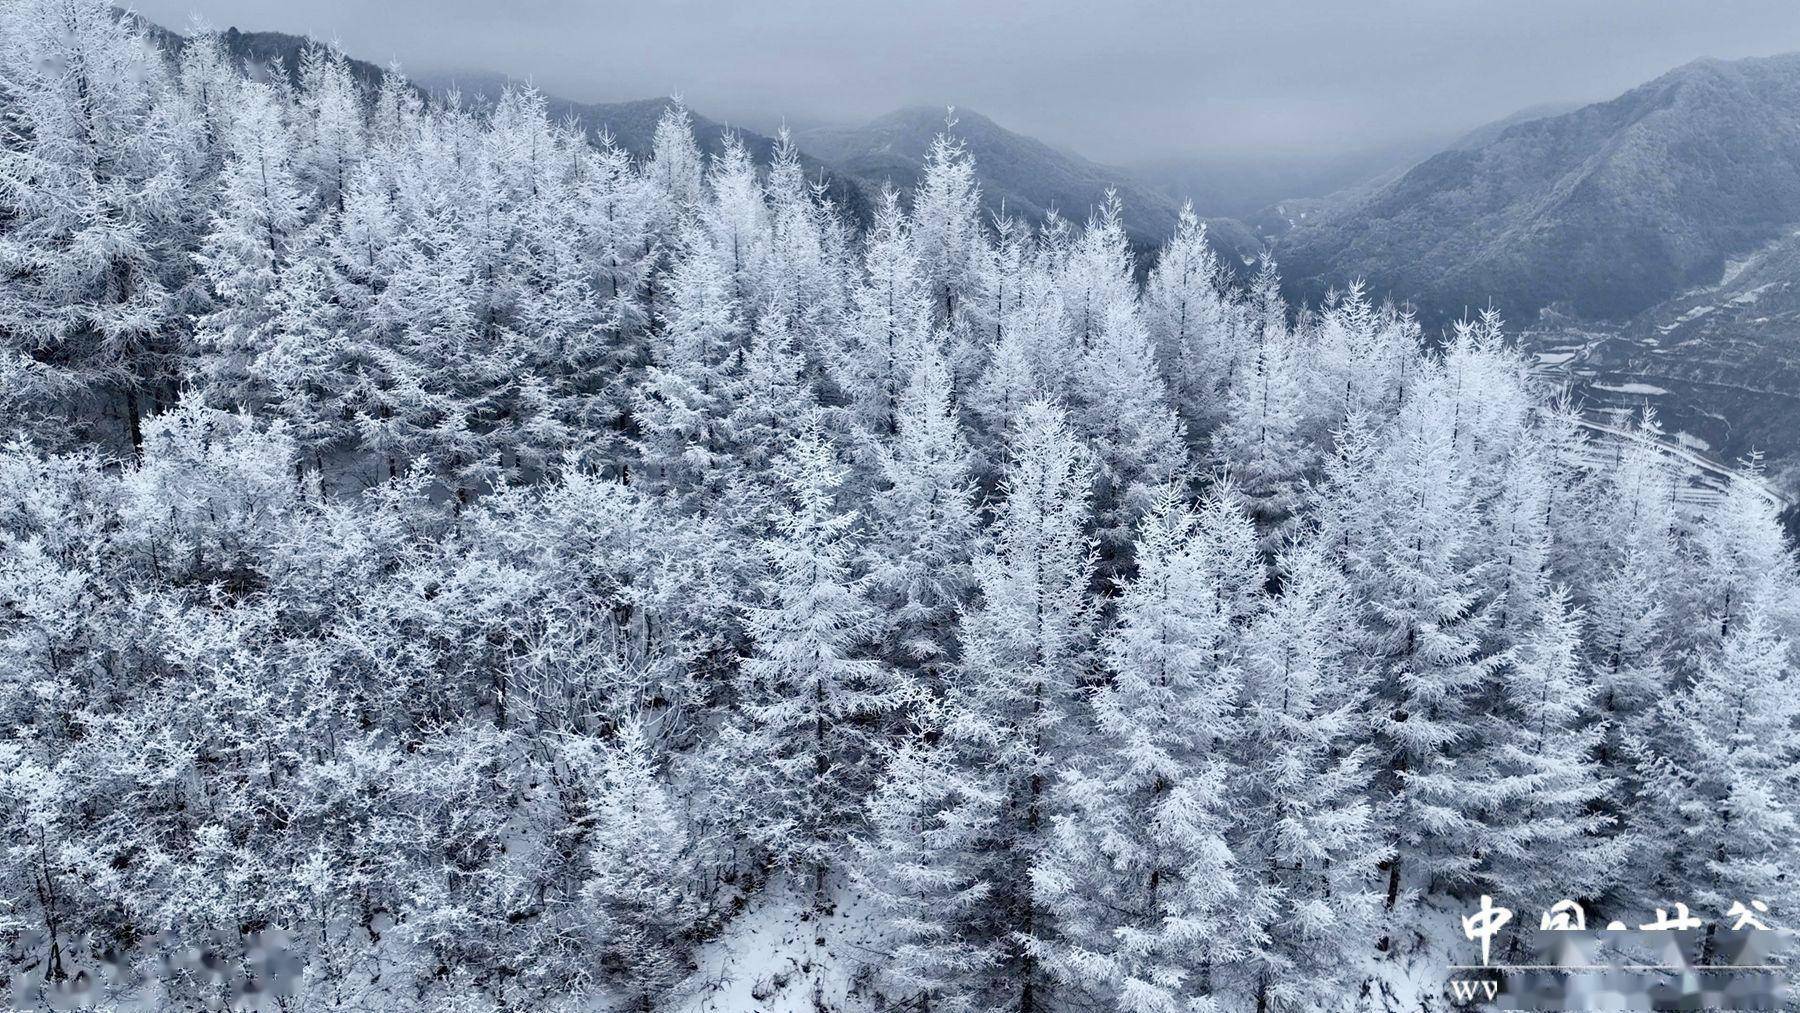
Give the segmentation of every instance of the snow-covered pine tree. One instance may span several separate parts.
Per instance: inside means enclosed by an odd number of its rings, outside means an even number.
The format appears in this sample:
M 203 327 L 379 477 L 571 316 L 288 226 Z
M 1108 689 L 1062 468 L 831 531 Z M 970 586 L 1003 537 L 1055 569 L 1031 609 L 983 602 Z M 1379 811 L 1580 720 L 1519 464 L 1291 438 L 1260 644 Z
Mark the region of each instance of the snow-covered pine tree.
M 1477 499 L 1489 498 L 1483 487 L 1492 476 L 1504 474 L 1504 458 L 1516 447 L 1524 445 L 1532 398 L 1527 359 L 1507 346 L 1498 313 L 1490 308 L 1471 319 L 1457 322 L 1443 353 L 1443 367 L 1452 391 L 1453 436 L 1463 471 L 1477 478 Z
M 961 775 L 979 779 L 999 809 L 991 817 L 991 832 L 964 861 L 968 876 L 988 883 L 992 895 L 967 930 L 971 941 L 999 944 L 1004 955 L 984 986 L 994 1003 L 1032 1012 L 1043 1008 L 1048 980 L 1038 960 L 1055 927 L 1034 897 L 1032 883 L 1050 828 L 1050 790 L 1054 776 L 1082 736 L 1076 707 L 1092 654 L 1092 606 L 1086 595 L 1095 556 L 1084 530 L 1095 469 L 1089 453 L 1073 433 L 1066 413 L 1048 402 L 1034 402 L 1019 412 L 991 543 L 973 562 L 977 600 L 965 608 L 959 630 L 964 661 L 953 679 L 945 737 L 955 750 Z
M 1004 811 L 1002 799 L 990 793 L 997 786 L 963 765 L 953 748 L 930 741 L 941 732 L 940 717 L 928 715 L 920 724 L 927 730 L 903 743 L 888 756 L 879 787 L 869 800 L 866 816 L 869 831 L 857 838 L 853 882 L 885 916 L 892 949 L 876 970 L 877 990 L 897 1008 L 946 1013 L 980 1013 L 997 1008 L 996 977 L 1010 940 L 977 928 L 991 924 L 992 888 L 983 876 L 982 857 L 996 836 L 995 818 Z
M 325 458 L 348 448 L 359 387 L 354 351 L 340 332 L 344 316 L 331 300 L 334 275 L 327 251 L 312 245 L 295 251 L 270 297 L 272 342 L 256 354 L 248 369 L 250 384 L 267 402 L 269 412 L 287 420 L 301 459 L 324 479 Z
M 744 621 L 754 647 L 742 663 L 739 692 L 743 721 L 733 731 L 732 751 L 739 759 L 746 797 L 757 806 L 756 824 L 746 829 L 751 839 L 779 864 L 806 875 L 819 911 L 826 904 L 827 876 L 841 865 L 844 841 L 861 801 L 875 781 L 876 741 L 870 741 L 871 719 L 902 705 L 905 691 L 890 668 L 876 659 L 856 657 L 856 647 L 868 637 L 873 619 L 856 566 L 855 512 L 842 510 L 836 499 L 846 473 L 829 441 L 810 425 L 775 466 L 784 492 L 774 535 L 761 542 L 769 567 Z
M 1372 544 L 1361 550 L 1367 569 L 1357 575 L 1354 592 L 1367 611 L 1378 668 L 1373 725 L 1382 768 L 1377 782 L 1384 829 L 1393 845 L 1386 904 L 1394 910 L 1407 891 L 1466 887 L 1482 870 L 1482 815 L 1498 796 L 1481 756 L 1477 705 L 1500 659 L 1483 650 L 1492 615 L 1478 579 L 1486 564 L 1469 552 L 1470 478 L 1456 466 L 1454 388 L 1435 359 L 1423 359 L 1393 427 L 1386 432 L 1387 449 L 1374 475 Z
M 8 357 L 31 356 L 43 366 L 10 373 L 13 380 L 40 385 L 46 408 L 61 404 L 57 422 L 36 429 L 50 439 L 90 430 L 93 422 L 70 414 L 74 391 L 96 393 L 107 410 L 122 413 L 133 451 L 141 444 L 141 416 L 174 374 L 182 327 L 168 297 L 188 278 L 191 251 L 171 244 L 181 233 L 165 226 L 183 219 L 176 160 L 160 157 L 152 126 L 158 94 L 165 85 L 163 63 L 133 22 L 101 3 L 29 0 L 0 9 L 0 57 L 7 69 L 8 141 L 0 153 L 0 212 L 8 222 L 0 237 L 0 262 L 7 264 L 8 283 L 0 289 L 0 328 Z
M 820 405 L 808 380 L 806 359 L 798 347 L 786 316 L 774 310 L 773 303 L 761 315 L 747 348 L 742 350 L 731 365 L 724 399 L 730 408 L 724 423 L 724 440 L 740 467 L 751 473 L 767 472 L 771 463 L 786 452 L 811 423 L 815 422 Z M 785 290 L 785 283 L 777 283 L 777 291 Z
M 961 430 L 948 367 L 935 343 L 926 343 L 898 405 L 898 432 L 879 452 L 880 484 L 870 503 L 874 534 L 866 548 L 870 595 L 883 614 L 886 655 L 935 673 L 954 657 L 956 613 L 972 586 L 970 560 L 978 530 L 970 450 Z
M 470 190 L 483 184 L 456 155 L 454 129 L 468 129 L 468 125 L 436 124 L 418 143 L 408 162 L 394 168 L 395 206 L 404 223 L 397 249 L 391 253 L 393 268 L 369 313 L 377 333 L 368 346 L 379 367 L 379 382 L 370 387 L 370 412 L 359 419 L 366 448 L 391 462 L 425 460 L 463 503 L 499 474 L 499 460 L 490 441 L 493 399 L 505 370 L 488 312 L 493 283 L 482 266 L 492 251 L 484 244 L 478 215 L 471 228 L 470 217 L 485 198 L 472 197 Z
M 1348 582 L 1317 534 L 1290 543 L 1278 559 L 1281 590 L 1255 619 L 1244 642 L 1242 711 L 1232 721 L 1233 782 L 1228 800 L 1234 817 L 1228 839 L 1241 870 L 1240 903 L 1245 924 L 1244 959 L 1222 973 L 1263 1013 L 1309 1010 L 1336 1000 L 1353 987 L 1381 908 L 1379 863 L 1392 856 L 1369 799 L 1374 756 L 1362 716 L 1369 702 L 1370 674 Z
M 654 182 L 679 217 L 690 215 L 699 207 L 703 193 L 702 184 L 703 168 L 701 154 L 694 136 L 691 117 L 683 101 L 677 96 L 667 106 L 659 119 L 654 132 L 651 155 L 645 167 L 645 176 Z
M 1109 190 L 1104 202 L 1093 211 L 1086 225 L 1059 263 L 1058 278 L 1070 335 L 1077 348 L 1084 354 L 1095 347 L 1119 306 L 1129 306 L 1136 311 L 1135 259 L 1122 222 L 1122 206 L 1115 191 Z
M 1263 327 L 1253 337 L 1251 345 L 1239 352 L 1238 368 L 1224 396 L 1224 415 L 1212 437 L 1213 454 L 1226 465 L 1249 504 L 1265 551 L 1272 556 L 1287 542 L 1289 528 L 1299 510 L 1302 487 L 1314 463 L 1314 444 L 1303 431 L 1306 378 L 1300 350 L 1285 328 Z
M 1604 478 L 1592 462 L 1590 433 L 1586 428 L 1578 406 L 1573 403 L 1567 391 L 1552 391 L 1547 399 L 1533 407 L 1534 438 L 1544 475 L 1544 515 L 1549 540 L 1547 566 L 1555 579 L 1567 583 L 1582 605 L 1581 591 L 1588 582 L 1583 577 L 1596 555 L 1594 523 L 1600 515 L 1601 488 Z
M 796 334 L 796 343 L 816 369 L 828 359 L 826 333 L 848 313 L 850 272 L 841 248 L 845 226 L 834 203 L 826 196 L 824 181 L 810 182 L 805 175 L 800 152 L 786 126 L 780 128 L 766 185 L 771 233 L 769 272 L 772 296 L 767 311 L 781 313 Z
M 1162 494 L 1142 523 L 1135 549 L 1136 577 L 1122 583 L 1115 625 L 1102 644 L 1109 680 L 1093 701 L 1098 732 L 1064 768 L 1049 842 L 1033 871 L 1034 899 L 1055 918 L 1056 934 L 1035 946 L 1056 978 L 1076 995 L 1087 995 L 1113 1009 L 1147 1011 L 1189 1008 L 1213 999 L 1213 969 L 1239 957 L 1248 934 L 1238 892 L 1236 862 L 1226 838 L 1231 819 L 1228 787 L 1234 777 L 1226 748 L 1242 678 L 1235 650 L 1222 646 L 1237 640 L 1236 603 L 1259 592 L 1260 574 L 1207 558 L 1216 548 L 1253 538 L 1243 514 L 1220 503 L 1206 512 L 1206 522 L 1244 527 L 1240 539 L 1225 531 L 1198 532 L 1201 523 L 1171 488 Z M 1214 577 L 1233 569 L 1250 587 L 1227 587 Z
M 1481 737 L 1490 752 L 1495 799 L 1485 820 L 1483 889 L 1516 899 L 1532 910 L 1545 910 L 1564 897 L 1598 897 L 1627 853 L 1627 842 L 1609 834 L 1613 821 L 1599 810 L 1613 787 L 1596 758 L 1606 730 L 1595 718 L 1593 675 L 1579 651 L 1583 616 L 1571 606 L 1566 588 L 1542 583 L 1532 599 L 1514 603 L 1512 619 L 1522 631 L 1497 679 L 1497 699 Z
M 1323 308 L 1315 330 L 1318 361 L 1310 408 L 1325 430 L 1335 429 L 1353 413 L 1379 419 L 1390 414 L 1397 408 L 1421 340 L 1416 322 L 1387 305 L 1372 307 L 1360 280 Z
M 1067 337 L 1060 298 L 1047 255 L 1018 220 L 1003 218 L 998 225 L 997 245 L 985 262 L 983 311 L 994 313 L 992 341 L 980 330 L 981 355 L 963 354 L 959 376 L 967 373 L 968 359 L 982 363 L 978 376 L 969 377 L 969 404 L 976 431 L 982 438 L 975 451 L 983 458 L 983 471 L 995 475 L 1000 469 L 997 452 L 1019 411 L 1029 403 L 1072 388 L 1080 359 Z
M 1655 443 L 1654 417 L 1646 416 L 1641 427 L 1619 443 L 1614 465 L 1601 481 L 1594 552 L 1586 582 L 1591 629 L 1584 641 L 1598 688 L 1597 708 L 1608 718 L 1609 735 L 1601 756 L 1605 761 L 1617 761 L 1618 735 L 1668 690 L 1676 640 L 1678 600 L 1674 586 L 1680 566 L 1677 556 L 1675 503 L 1676 479 Z
M 325 210 L 342 212 L 343 196 L 351 175 L 366 153 L 366 139 L 363 97 L 341 51 L 314 44 L 304 49 L 298 70 L 300 79 L 298 137 L 302 163 L 298 168 L 302 178 Z
M 1551 581 L 1550 565 L 1551 527 L 1547 503 L 1549 478 L 1543 448 L 1534 441 L 1520 441 L 1501 463 L 1496 491 L 1481 536 L 1483 553 L 1494 563 L 1486 577 L 1495 614 L 1493 634 L 1506 647 L 1528 638 L 1535 622 L 1542 618 L 1535 609 Z
M 632 392 L 640 386 L 650 357 L 650 332 L 654 324 L 651 303 L 657 267 L 665 255 L 656 227 L 664 209 L 658 189 L 633 165 L 629 153 L 613 146 L 608 136 L 597 150 L 586 150 L 586 145 L 571 145 L 580 161 L 569 182 L 579 228 L 576 253 L 585 270 L 600 326 L 593 349 L 585 349 L 593 382 L 601 386 L 614 430 L 624 430 L 632 409 Z
M 711 255 L 730 278 L 729 292 L 750 325 L 767 301 L 773 239 L 770 214 L 756 170 L 739 136 L 727 133 L 721 151 L 712 157 L 706 176 L 706 195 L 699 209 L 696 234 L 710 250 Z
M 807 362 L 796 346 L 785 315 L 777 311 L 774 300 L 760 317 L 748 346 L 729 365 L 720 400 L 723 416 L 717 429 L 720 454 L 715 466 L 725 473 L 726 495 L 711 508 L 757 538 L 766 534 L 779 518 L 783 483 L 774 464 L 794 447 L 798 440 L 822 422 L 820 407 L 807 377 Z M 786 287 L 785 282 L 775 284 L 777 301 Z
M 1755 917 L 1754 900 L 1781 911 L 1797 901 L 1791 872 L 1796 857 L 1795 771 L 1800 763 L 1800 741 L 1794 732 L 1800 707 L 1792 642 L 1781 633 L 1775 619 L 1784 595 L 1776 582 L 1758 579 L 1741 601 L 1742 612 L 1716 651 L 1704 657 L 1693 680 L 1657 704 L 1644 723 L 1644 733 L 1627 739 L 1627 748 L 1642 770 L 1632 813 L 1644 827 L 1637 880 L 1644 896 L 1683 895 L 1719 919 L 1736 903 Z M 1716 943 L 1714 930 L 1708 929 L 1706 958 Z
M 858 422 L 870 433 L 886 438 L 897 433 L 900 397 L 925 344 L 930 340 L 931 310 L 927 280 L 901 205 L 898 191 L 887 186 L 880 196 L 873 222 L 864 240 L 864 278 L 853 292 L 854 311 L 846 329 L 838 382 L 852 398 Z
M 695 855 L 676 803 L 656 771 L 655 756 L 640 718 L 619 722 L 613 742 L 602 745 L 583 739 L 570 740 L 571 761 L 580 768 L 593 768 L 592 835 L 587 843 L 590 874 L 582 888 L 582 897 L 592 905 L 597 941 L 625 1010 L 653 1013 L 662 997 L 685 976 L 686 955 L 697 913 L 687 891 L 695 871 Z
M 972 158 L 965 142 L 950 133 L 955 124 L 953 109 L 947 119 L 946 131 L 938 134 L 927 151 L 913 198 L 912 235 L 924 278 L 932 325 L 960 332 L 969 309 L 965 302 L 979 289 L 975 273 L 979 270 L 984 239 L 979 218 L 981 195 Z
M 1257 271 L 1250 281 L 1247 302 L 1247 321 L 1250 331 L 1250 340 L 1287 331 L 1290 323 L 1287 305 L 1281 295 L 1281 282 L 1278 263 L 1270 256 L 1266 255 L 1260 260 Z M 1230 366 L 1235 371 L 1235 362 Z
M 1121 557 L 1130 543 L 1133 524 L 1150 508 L 1159 489 L 1184 481 L 1188 467 L 1183 424 L 1168 401 L 1167 389 L 1133 300 L 1116 302 L 1107 308 L 1082 360 L 1075 418 L 1081 435 L 1088 440 L 1096 457 L 1100 482 L 1095 501 L 1097 529 L 1109 552 Z
M 1203 436 L 1215 425 L 1222 411 L 1218 395 L 1232 379 L 1226 365 L 1237 360 L 1241 311 L 1227 295 L 1229 278 L 1209 243 L 1206 227 L 1185 202 L 1173 236 L 1165 243 L 1148 278 L 1143 297 L 1144 318 L 1173 397 L 1192 436 Z
M 196 338 L 212 355 L 210 388 L 224 404 L 250 406 L 266 400 L 269 392 L 252 389 L 253 361 L 275 343 L 279 277 L 294 255 L 299 233 L 308 216 L 309 204 L 293 161 L 295 146 L 272 88 L 249 81 L 240 90 L 239 104 L 227 142 L 219 209 L 198 258 L 213 299 L 213 309 L 199 320 Z
M 1722 498 L 1708 511 L 1692 535 L 1698 558 L 1692 566 L 1689 578 L 1679 586 L 1686 615 L 1702 621 L 1681 624 L 1682 639 L 1690 652 L 1702 655 L 1719 649 L 1759 581 L 1770 581 L 1778 594 L 1766 605 L 1773 610 L 1772 619 L 1783 632 L 1800 629 L 1800 603 L 1784 601 L 1780 591 L 1800 589 L 1800 575 L 1779 519 L 1779 506 L 1762 485 L 1763 473 L 1760 458 L 1752 458 L 1727 481 Z
M 669 303 L 642 389 L 638 390 L 635 417 L 639 427 L 639 470 L 655 488 L 702 500 L 716 491 L 722 478 L 715 463 L 718 447 L 719 400 L 725 387 L 724 366 L 735 353 L 744 329 L 741 309 L 732 294 L 732 276 L 703 237 L 691 230 L 669 280 Z
M 225 144 L 230 136 L 237 106 L 236 97 L 247 82 L 226 49 L 223 37 L 200 23 L 193 23 L 194 32 L 180 53 L 176 72 L 182 109 L 180 116 L 183 155 L 194 163 L 191 170 L 203 178 L 216 178 L 225 158 Z
M 375 98 L 373 114 L 369 125 L 371 142 L 385 154 L 398 155 L 418 143 L 426 115 L 424 97 L 397 65 L 391 63 L 384 70 Z

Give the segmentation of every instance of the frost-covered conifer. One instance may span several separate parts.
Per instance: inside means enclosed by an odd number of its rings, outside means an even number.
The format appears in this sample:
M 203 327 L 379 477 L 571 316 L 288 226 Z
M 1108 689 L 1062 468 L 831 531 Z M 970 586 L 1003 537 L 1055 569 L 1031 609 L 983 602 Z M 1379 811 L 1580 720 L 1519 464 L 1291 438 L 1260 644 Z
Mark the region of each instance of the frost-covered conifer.
M 924 275 L 932 325 L 960 329 L 960 319 L 971 311 L 966 303 L 978 289 L 976 274 L 979 269 L 982 239 L 979 215 L 981 196 L 973 161 L 964 142 L 947 132 L 954 129 L 953 112 L 944 133 L 938 134 L 927 151 L 913 202 L 913 239 Z
M 1200 532 L 1201 525 L 1241 526 L 1248 542 L 1248 519 L 1222 504 L 1197 518 L 1171 491 L 1163 494 L 1143 523 L 1135 549 L 1136 577 L 1124 583 L 1117 605 L 1118 619 L 1102 644 L 1110 680 L 1094 698 L 1097 733 L 1069 762 L 1059 784 L 1050 842 L 1034 872 L 1035 898 L 1055 918 L 1056 938 L 1039 945 L 1051 972 L 1073 989 L 1124 1010 L 1174 1009 L 1205 1001 L 1214 993 L 1211 969 L 1239 956 L 1246 937 L 1236 861 L 1229 844 L 1231 762 L 1226 748 L 1243 679 L 1236 649 L 1238 600 L 1255 595 L 1259 577 L 1253 570 L 1229 575 L 1252 586 L 1234 588 L 1220 578 L 1235 567 L 1212 555 L 1238 538 L 1226 531 Z
M 1252 622 L 1244 648 L 1242 710 L 1233 724 L 1230 804 L 1235 817 L 1228 838 L 1239 867 L 1245 958 L 1227 973 L 1260 1010 L 1309 1010 L 1353 986 L 1355 962 L 1366 953 L 1382 900 L 1378 863 L 1391 857 L 1369 795 L 1374 755 L 1365 735 L 1363 714 L 1371 687 L 1348 583 L 1317 535 L 1289 544 L 1278 560 L 1281 590 Z
M 1090 441 L 1099 465 L 1100 486 L 1096 507 L 1100 533 L 1113 549 L 1123 549 L 1134 521 L 1149 509 L 1159 489 L 1182 480 L 1188 467 L 1182 422 L 1169 404 L 1166 386 L 1157 367 L 1154 351 L 1131 302 L 1111 305 L 1081 364 L 1077 420 L 1081 434 Z
M 1656 705 L 1641 734 L 1627 744 L 1642 772 L 1631 815 L 1642 827 L 1642 866 L 1635 871 L 1645 893 L 1653 896 L 1679 889 L 1701 908 L 1722 915 L 1735 903 L 1756 917 L 1751 901 L 1761 900 L 1772 909 L 1794 900 L 1794 884 L 1788 870 L 1794 858 L 1796 817 L 1791 788 L 1798 747 L 1793 727 L 1797 708 L 1793 687 L 1796 674 L 1792 645 L 1773 620 L 1780 601 L 1773 581 L 1760 580 L 1751 585 L 1741 615 L 1715 652 L 1704 658 L 1694 681 Z
M 339 211 L 343 209 L 343 196 L 351 175 L 366 152 L 366 129 L 362 94 L 341 52 L 313 44 L 303 52 L 299 68 L 300 84 L 298 99 L 303 114 L 296 146 L 304 159 L 303 176 L 323 207 Z
M 758 811 L 749 835 L 778 862 L 802 871 L 812 881 L 816 904 L 823 906 L 826 875 L 836 867 L 858 803 L 874 780 L 875 741 L 870 741 L 870 719 L 901 705 L 902 688 L 886 664 L 856 654 L 873 621 L 861 578 L 856 574 L 855 513 L 842 510 L 835 500 L 845 476 L 832 447 L 815 429 L 803 432 L 776 466 L 782 489 L 774 535 L 761 542 L 769 570 L 744 621 L 753 646 L 739 673 L 744 724 L 735 732 L 734 752 L 744 766 L 740 776 Z
M 1233 382 L 1225 399 L 1225 417 L 1213 434 L 1213 453 L 1225 463 L 1249 503 L 1266 551 L 1273 553 L 1285 544 L 1289 527 L 1298 511 L 1301 489 L 1314 463 L 1312 444 L 1302 429 L 1305 417 L 1305 374 L 1299 349 L 1287 331 L 1265 328 L 1241 354 Z
M 899 402 L 898 433 L 880 452 L 880 486 L 872 497 L 871 510 L 875 533 L 867 549 L 871 595 L 886 615 L 885 637 L 894 658 L 914 662 L 927 669 L 939 669 L 952 657 L 956 613 L 972 587 L 971 557 L 978 532 L 971 454 L 961 430 L 948 368 L 935 346 L 925 345 Z
M 691 214 L 701 201 L 703 167 L 700 151 L 694 137 L 691 118 L 684 103 L 678 98 L 671 102 L 660 117 L 655 130 L 651 156 L 646 167 L 646 176 L 653 181 L 678 214 Z
M 629 720 L 620 724 L 615 742 L 599 748 L 596 756 L 576 755 L 577 766 L 594 766 L 593 833 L 587 844 L 591 873 L 581 887 L 583 899 L 593 905 L 596 939 L 627 1009 L 651 1013 L 660 999 L 684 977 L 688 932 L 694 920 L 693 899 L 687 895 L 694 870 L 693 846 L 673 798 L 659 777 L 641 721 Z
M 0 208 L 7 225 L 0 233 L 0 263 L 6 264 L 7 283 L 0 287 L 0 327 L 8 356 L 37 358 L 40 368 L 12 371 L 11 379 L 40 387 L 47 408 L 75 391 L 94 391 L 120 407 L 133 448 L 141 442 L 142 414 L 175 369 L 182 322 L 168 298 L 191 274 L 189 251 L 179 245 L 184 195 L 177 183 L 176 159 L 163 157 L 152 129 L 159 93 L 165 86 L 165 67 L 138 27 L 103 4 L 68 0 L 33 0 L 8 5 L 0 14 L 0 58 L 6 67 L 7 142 L 0 154 Z M 66 408 L 54 414 L 86 429 L 91 424 Z M 39 429 L 46 437 L 67 436 L 64 426 Z
M 991 793 L 994 785 L 962 766 L 952 748 L 930 744 L 922 738 L 904 744 L 888 757 L 880 787 L 868 802 L 868 832 L 857 839 L 853 881 L 883 915 L 893 941 L 891 954 L 875 969 L 879 992 L 901 1007 L 971 1013 L 992 1008 L 1004 984 L 997 974 L 1010 940 L 991 929 L 994 896 L 983 870 L 983 856 L 994 836 L 1003 801 Z
M 1173 396 L 1192 433 L 1203 433 L 1216 423 L 1222 409 L 1216 400 L 1232 381 L 1228 365 L 1237 360 L 1240 310 L 1228 296 L 1227 275 L 1209 243 L 1205 224 L 1197 218 L 1190 203 L 1184 205 L 1175 232 L 1161 250 L 1149 275 L 1143 299 L 1145 320 Z
M 927 279 L 901 206 L 898 192 L 890 187 L 883 191 L 872 226 L 864 241 L 865 278 L 854 290 L 854 309 L 843 347 L 840 383 L 854 401 L 858 420 L 870 433 L 889 438 L 898 430 L 900 395 L 930 336 L 931 316 Z
M 216 354 L 213 389 L 230 404 L 249 404 L 268 395 L 251 388 L 248 363 L 276 343 L 275 320 L 280 313 L 277 294 L 281 275 L 295 257 L 297 236 L 307 216 L 308 204 L 292 161 L 295 147 L 272 89 L 249 82 L 240 91 L 240 101 L 227 142 L 218 214 L 198 257 L 214 300 L 214 309 L 200 319 L 197 338 Z
M 1049 981 L 1039 959 L 1054 927 L 1034 892 L 1033 879 L 1050 831 L 1052 779 L 1083 736 L 1076 705 L 1092 652 L 1093 608 L 1086 594 L 1093 567 L 1093 551 L 1084 530 L 1094 469 L 1090 454 L 1072 432 L 1066 412 L 1044 401 L 1025 406 L 1013 435 L 991 546 L 973 561 L 977 600 L 964 611 L 959 629 L 964 661 L 954 679 L 945 738 L 953 744 L 963 775 L 979 779 L 996 807 L 989 832 L 966 859 L 970 875 L 987 883 L 992 896 L 968 931 L 978 940 L 999 944 L 1003 953 L 990 984 L 1009 1004 L 1034 1009 Z

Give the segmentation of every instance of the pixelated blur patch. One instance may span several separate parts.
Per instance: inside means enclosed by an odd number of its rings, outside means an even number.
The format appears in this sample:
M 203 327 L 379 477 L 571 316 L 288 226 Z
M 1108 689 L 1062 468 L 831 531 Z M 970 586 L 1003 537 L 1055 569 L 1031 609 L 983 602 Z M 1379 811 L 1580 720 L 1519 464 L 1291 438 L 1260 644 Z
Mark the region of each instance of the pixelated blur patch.
M 1715 931 L 1710 937 L 1703 928 L 1679 931 L 1610 929 L 1594 931 L 1543 931 L 1521 935 L 1523 945 L 1505 960 L 1483 965 L 1454 965 L 1444 987 L 1447 997 L 1459 1006 L 1508 1010 L 1782 1010 L 1787 993 L 1783 954 L 1792 948 L 1791 933 L 1778 930 Z
M 102 1008 L 121 1010 L 157 1010 L 169 1008 L 177 992 L 196 997 L 222 1008 L 251 1013 L 273 1013 L 290 1008 L 306 968 L 287 931 L 274 927 L 242 934 L 218 932 L 208 934 L 198 943 L 189 943 L 167 932 L 128 952 L 95 945 L 87 947 L 88 960 L 66 954 L 60 959 L 62 975 L 52 978 L 43 964 L 15 977 L 9 998 L 11 1010 L 76 1010 Z

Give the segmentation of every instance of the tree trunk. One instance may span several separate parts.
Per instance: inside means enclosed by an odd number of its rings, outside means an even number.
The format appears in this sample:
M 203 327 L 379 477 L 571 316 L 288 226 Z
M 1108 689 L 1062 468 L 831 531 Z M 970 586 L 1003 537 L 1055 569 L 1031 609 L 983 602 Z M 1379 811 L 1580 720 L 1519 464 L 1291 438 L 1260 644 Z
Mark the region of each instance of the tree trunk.
M 141 460 L 143 439 L 141 418 L 135 390 L 126 390 L 125 395 L 129 436 L 131 441 L 134 458 Z

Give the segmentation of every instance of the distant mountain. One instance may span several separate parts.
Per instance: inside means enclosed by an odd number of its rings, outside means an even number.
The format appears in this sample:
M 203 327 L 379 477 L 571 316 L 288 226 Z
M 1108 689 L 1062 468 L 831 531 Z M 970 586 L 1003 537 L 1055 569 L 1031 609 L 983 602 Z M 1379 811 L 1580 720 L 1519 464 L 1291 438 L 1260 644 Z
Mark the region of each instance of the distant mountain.
M 293 83 L 298 85 L 301 57 L 306 47 L 317 44 L 307 37 L 277 32 L 245 32 L 231 26 L 219 35 L 225 50 L 240 71 L 252 77 L 258 77 L 278 69 Z M 143 28 L 147 37 L 173 57 L 178 55 L 189 42 L 190 37 L 127 12 Z M 353 77 L 371 94 L 380 87 L 386 72 L 376 64 L 346 56 L 346 62 Z
M 1533 105 L 1459 135 L 1401 141 L 1354 151 L 1306 155 L 1273 154 L 1235 157 L 1170 157 L 1134 164 L 1133 173 L 1178 200 L 1191 200 L 1203 215 L 1240 217 L 1250 233 L 1276 238 L 1325 209 L 1343 207 L 1398 180 L 1412 168 L 1441 151 L 1469 150 L 1482 146 L 1515 125 L 1572 111 L 1582 103 L 1555 102 Z
M 1291 187 L 1282 199 L 1244 216 L 1245 229 L 1273 247 L 1294 230 L 1326 220 L 1330 215 L 1352 209 L 1400 179 L 1418 164 L 1439 153 L 1437 148 L 1396 147 L 1386 151 L 1390 159 L 1385 164 L 1371 161 L 1345 163 L 1367 169 L 1384 166 L 1366 175 L 1321 177 L 1314 188 Z M 1475 150 L 1516 125 L 1578 109 L 1578 103 L 1541 103 L 1480 126 L 1450 141 L 1442 151 Z M 1332 189 L 1321 185 L 1333 177 L 1341 184 Z
M 1689 64 L 1608 102 L 1481 132 L 1422 162 L 1392 182 L 1344 200 L 1272 209 L 1254 222 L 1274 248 L 1292 293 L 1310 299 L 1351 274 L 1365 277 L 1375 292 L 1414 302 L 1428 320 L 1443 320 L 1492 301 L 1513 321 L 1526 322 L 1547 306 L 1575 319 L 1627 319 L 1692 286 L 1718 279 L 1726 260 L 1768 242 L 1800 217 L 1800 55 L 1728 62 L 1706 60 Z
M 1123 206 L 1125 227 L 1139 244 L 1152 247 L 1172 233 L 1181 203 L 1119 168 L 1103 165 L 1006 129 L 979 113 L 959 108 L 955 110 L 953 132 L 968 144 L 988 210 L 1001 209 L 1035 222 L 1052 210 L 1081 223 L 1092 209 L 1103 202 L 1108 188 L 1116 189 Z M 933 138 L 946 130 L 946 110 L 939 107 L 908 107 L 886 115 L 859 127 L 813 128 L 797 135 L 800 147 L 875 187 L 889 181 L 904 191 L 914 186 Z M 1260 244 L 1236 222 L 1218 222 L 1212 230 L 1215 245 L 1237 263 L 1260 252 Z

